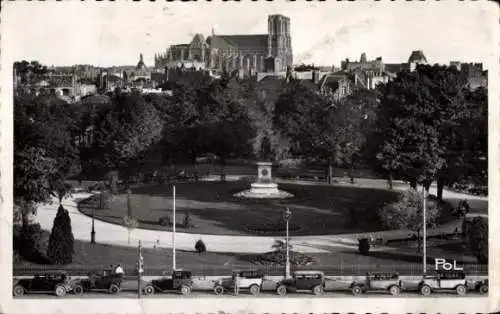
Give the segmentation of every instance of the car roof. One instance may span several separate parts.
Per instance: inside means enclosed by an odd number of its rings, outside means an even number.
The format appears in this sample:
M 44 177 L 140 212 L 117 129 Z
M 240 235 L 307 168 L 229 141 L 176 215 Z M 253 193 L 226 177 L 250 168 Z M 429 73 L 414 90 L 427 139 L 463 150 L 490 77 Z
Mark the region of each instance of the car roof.
M 325 274 L 321 271 L 305 270 L 303 271 L 295 271 L 294 274 L 297 275 L 306 275 L 319 274 L 323 275 Z
M 34 275 L 37 276 L 45 276 L 62 275 L 67 275 L 69 274 L 65 271 L 47 271 L 49 272 L 38 273 Z

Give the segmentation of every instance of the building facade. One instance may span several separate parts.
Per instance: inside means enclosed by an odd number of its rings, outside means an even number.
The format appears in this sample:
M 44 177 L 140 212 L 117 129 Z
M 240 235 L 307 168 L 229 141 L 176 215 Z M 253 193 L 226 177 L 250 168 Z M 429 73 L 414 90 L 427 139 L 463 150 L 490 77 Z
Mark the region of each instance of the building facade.
M 219 35 L 212 32 L 211 36 L 206 38 L 201 34 L 196 34 L 189 44 L 172 45 L 164 54 L 156 54 L 155 59 L 155 68 L 176 68 L 180 67 L 191 68 L 198 70 L 208 70 L 212 72 L 219 73 L 225 70 L 229 72 L 238 71 L 245 75 L 254 75 L 258 72 L 282 72 L 293 65 L 293 57 L 291 37 L 290 19 L 282 15 L 269 15 L 268 20 L 268 33 L 252 35 Z

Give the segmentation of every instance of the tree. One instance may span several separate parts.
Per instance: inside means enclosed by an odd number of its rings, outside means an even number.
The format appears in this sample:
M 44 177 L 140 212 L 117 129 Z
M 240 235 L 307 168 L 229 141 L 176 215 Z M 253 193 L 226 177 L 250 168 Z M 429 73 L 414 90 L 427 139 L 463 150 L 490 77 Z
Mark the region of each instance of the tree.
M 33 97 L 29 95 L 15 96 L 14 104 L 14 199 L 17 204 L 24 204 L 44 202 L 49 200 L 55 190 L 60 192 L 66 178 L 78 172 L 78 150 L 73 143 L 74 125 L 79 118 L 71 116 L 71 108 L 67 105 L 52 97 Z
M 484 140 L 477 140 L 487 135 L 487 98 L 484 89 L 470 92 L 466 75 L 453 67 L 419 65 L 414 72 L 400 72 L 396 79 L 379 88 L 381 104 L 377 111 L 377 128 L 371 135 L 371 150 L 376 158 L 376 167 L 385 171 L 389 176 L 396 174 L 414 187 L 419 183 L 427 187 L 436 179 L 438 184 L 438 199 L 442 198 L 443 187 L 478 174 L 482 177 L 486 176 L 487 145 Z
M 219 157 L 221 165 L 221 180 L 224 180 L 224 168 L 225 162 L 228 157 L 247 157 L 251 155 L 252 151 L 251 141 L 255 135 L 254 129 L 247 111 L 244 105 L 243 94 L 238 83 L 233 79 L 228 81 L 222 80 L 217 81 L 212 84 L 207 104 L 200 111 L 204 118 L 202 130 L 208 137 L 208 143 L 209 151 L 215 154 Z
M 47 251 L 47 255 L 50 261 L 54 264 L 68 264 L 72 262 L 72 258 L 74 251 L 74 239 L 71 226 L 71 220 L 67 211 L 60 205 L 55 218 L 49 241 L 49 246 Z
M 467 228 L 468 232 L 468 239 L 470 248 L 476 257 L 479 263 L 485 264 L 488 263 L 488 223 L 487 218 L 481 217 L 475 217 Z
M 127 229 L 128 233 L 128 244 L 130 244 L 130 242 L 131 232 L 138 227 L 138 220 L 133 217 L 129 216 L 125 216 L 124 218 L 123 216 L 123 222 Z
M 401 193 L 401 194 L 396 202 L 385 206 L 379 211 L 379 215 L 383 223 L 389 228 L 404 229 L 411 230 L 417 232 L 418 250 L 420 253 L 420 233 L 423 227 L 423 195 L 414 190 L 408 190 Z M 437 202 L 427 202 L 426 211 L 426 225 L 431 226 L 435 224 L 440 214 L 440 209 L 438 206 Z
M 340 102 L 332 104 L 323 96 L 297 82 L 292 81 L 278 100 L 275 110 L 275 126 L 290 138 L 293 144 L 292 152 L 296 155 L 307 159 L 313 163 L 325 165 L 328 172 L 328 181 L 331 182 L 333 173 L 332 169 L 334 165 L 339 166 L 350 167 L 351 182 L 355 161 L 365 142 L 365 132 L 368 115 L 372 114 L 375 97 L 367 92 L 363 94 L 361 90 L 357 95 Z
M 396 174 L 416 189 L 417 184 L 422 184 L 428 189 L 445 162 L 443 156 L 445 149 L 439 142 L 439 130 L 435 122 L 435 118 L 439 111 L 439 107 L 436 100 L 429 91 L 419 71 L 415 72 L 401 72 L 396 79 L 380 87 L 380 105 L 378 109 L 375 136 L 379 138 L 379 145 L 376 157 L 380 167 L 390 174 Z
M 137 94 L 131 94 L 129 95 L 121 94 L 116 96 L 113 107 L 101 113 L 96 122 L 95 142 L 93 144 L 92 154 L 91 158 L 99 160 L 101 164 L 109 170 L 118 169 L 124 176 L 125 181 L 127 181 L 132 172 L 138 170 L 141 153 L 145 152 L 154 144 L 158 142 L 161 138 L 163 126 L 163 121 L 158 111 L 153 104 L 146 102 L 142 96 Z

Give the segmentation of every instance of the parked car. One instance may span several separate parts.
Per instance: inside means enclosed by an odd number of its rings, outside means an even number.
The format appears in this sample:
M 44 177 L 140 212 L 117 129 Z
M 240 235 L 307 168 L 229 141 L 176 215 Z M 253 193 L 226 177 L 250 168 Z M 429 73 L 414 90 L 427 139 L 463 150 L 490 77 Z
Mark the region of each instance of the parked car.
M 320 271 L 297 271 L 293 273 L 292 278 L 285 279 L 279 282 L 277 286 L 276 291 L 280 296 L 284 296 L 289 292 L 294 292 L 306 290 L 312 291 L 315 295 L 319 295 L 323 294 L 325 285 L 325 280 L 324 273 Z
M 433 275 L 425 275 L 419 285 L 419 290 L 422 295 L 430 295 L 434 291 L 438 291 L 442 290 L 446 291 L 455 290 L 457 294 L 461 295 L 465 295 L 467 292 L 467 282 L 465 273 L 462 271 L 438 271 Z
M 67 273 L 63 272 L 51 272 L 47 273 L 37 274 L 32 278 L 20 279 L 14 281 L 13 286 L 13 296 L 21 296 L 26 293 L 54 293 L 56 296 L 61 297 L 72 291 L 73 284 L 71 278 Z
M 389 273 L 367 273 L 364 281 L 357 282 L 353 282 L 350 287 L 353 295 L 357 296 L 368 291 L 386 291 L 390 292 L 393 296 L 399 295 L 402 288 L 402 282 L 399 277 L 399 274 L 395 272 Z
M 222 295 L 226 291 L 234 291 L 236 280 L 236 275 L 240 276 L 238 282 L 239 280 L 238 288 L 243 290 L 247 290 L 253 295 L 257 295 L 260 293 L 262 285 L 264 275 L 260 272 L 255 270 L 245 270 L 241 271 L 233 271 L 231 278 L 222 279 L 217 282 L 214 287 L 214 292 L 218 295 Z
M 179 291 L 183 295 L 189 295 L 191 292 L 193 283 L 192 278 L 192 273 L 189 271 L 181 270 L 177 270 L 172 272 L 171 277 L 166 277 L 159 279 L 150 281 L 153 287 L 155 292 L 166 292 Z
M 122 283 L 124 278 L 124 274 L 115 274 L 105 270 L 99 273 L 89 274 L 87 278 L 78 280 L 74 282 L 73 291 L 77 294 L 82 293 L 88 291 L 106 291 L 112 294 L 116 294 L 120 292 Z
M 489 288 L 489 281 L 488 279 L 484 279 L 480 281 L 477 281 L 475 284 L 475 290 L 479 292 L 479 293 L 483 295 L 488 294 Z

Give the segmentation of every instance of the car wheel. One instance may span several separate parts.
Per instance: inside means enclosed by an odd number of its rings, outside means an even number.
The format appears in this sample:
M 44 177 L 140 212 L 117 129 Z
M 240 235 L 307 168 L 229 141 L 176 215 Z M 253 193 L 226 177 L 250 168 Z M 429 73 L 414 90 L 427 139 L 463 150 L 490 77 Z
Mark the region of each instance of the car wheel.
M 154 287 L 150 285 L 148 285 L 144 287 L 143 290 L 144 295 L 150 296 L 148 295 L 153 295 L 155 291 L 154 292 Z
M 280 285 L 279 287 L 278 285 L 277 291 L 276 289 L 278 295 L 283 296 L 285 296 L 287 294 L 287 290 L 286 286 L 282 285 Z
M 260 291 L 260 287 L 258 285 L 254 284 L 250 286 L 250 293 L 255 296 L 258 295 L 259 295 Z
M 62 296 L 66 295 L 66 291 L 67 292 L 65 287 L 61 285 L 57 285 L 55 289 L 55 292 L 56 296 L 60 297 L 64 297 Z
M 181 294 L 185 296 L 189 295 L 191 292 L 191 287 L 187 285 L 182 285 L 181 288 Z
M 115 285 L 116 284 L 112 284 L 110 285 L 108 290 L 110 294 L 117 294 L 120 290 L 119 286 Z
M 76 294 L 83 294 L 84 291 L 82 286 L 80 285 L 75 285 L 73 288 L 73 293 Z
M 426 296 L 430 295 L 432 291 L 430 287 L 427 285 L 422 285 L 420 288 L 420 293 L 425 296 Z
M 24 294 L 25 290 L 21 285 L 16 285 L 13 289 L 13 295 L 16 296 L 22 296 Z
M 362 293 L 363 292 L 361 287 L 357 285 L 354 285 L 351 289 L 352 294 L 355 296 L 361 295 Z
M 312 289 L 314 295 L 322 295 L 324 291 L 324 290 L 323 286 L 319 285 L 317 285 L 313 287 L 313 291 Z
M 217 295 L 223 295 L 224 293 L 224 288 L 222 286 L 218 285 L 216 287 L 215 285 L 214 292 Z
M 483 295 L 488 294 L 488 285 L 484 284 L 482 284 L 479 288 L 479 293 Z
M 392 285 L 394 286 L 391 286 L 389 290 L 391 294 L 391 295 L 396 296 L 398 296 L 400 293 L 400 287 L 396 285 Z
M 456 291 L 458 295 L 462 296 L 467 294 L 467 288 L 463 285 L 459 285 L 456 287 Z

